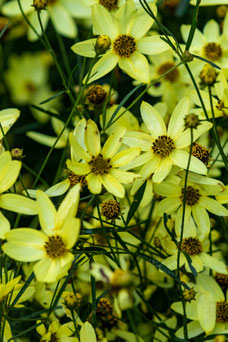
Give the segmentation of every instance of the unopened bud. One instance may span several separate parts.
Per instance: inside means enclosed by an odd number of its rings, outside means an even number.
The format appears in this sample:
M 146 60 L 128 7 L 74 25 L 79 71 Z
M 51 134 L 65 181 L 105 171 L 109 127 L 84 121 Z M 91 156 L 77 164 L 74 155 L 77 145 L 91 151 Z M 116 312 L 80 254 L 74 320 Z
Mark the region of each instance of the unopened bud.
M 96 54 L 99 55 L 103 54 L 109 49 L 111 45 L 111 41 L 109 37 L 105 35 L 101 35 L 96 39 L 95 50 Z
M 37 10 L 42 10 L 46 8 L 48 4 L 48 0 L 33 0 L 33 4 L 32 6 Z
M 21 160 L 23 157 L 23 149 L 15 148 L 11 150 L 11 155 L 13 160 Z
M 68 309 L 72 310 L 78 307 L 78 305 L 79 307 L 82 301 L 82 298 L 80 294 L 76 293 L 76 296 L 74 293 L 70 292 L 66 292 L 64 298 L 64 303 Z
M 219 18 L 224 18 L 227 12 L 227 6 L 221 5 L 222 6 L 218 6 L 216 10 L 216 13 Z
M 193 300 L 195 300 L 196 293 L 194 289 L 195 288 L 190 288 L 190 290 L 186 289 L 183 291 L 183 296 L 186 301 L 191 302 Z
M 200 123 L 200 121 L 198 115 L 194 114 L 189 114 L 185 116 L 184 120 L 185 124 L 185 128 L 194 128 L 196 129 Z
M 200 78 L 204 86 L 210 86 L 214 84 L 216 80 L 217 74 L 215 70 L 211 65 L 207 64 L 205 64 L 201 72 L 200 73 Z

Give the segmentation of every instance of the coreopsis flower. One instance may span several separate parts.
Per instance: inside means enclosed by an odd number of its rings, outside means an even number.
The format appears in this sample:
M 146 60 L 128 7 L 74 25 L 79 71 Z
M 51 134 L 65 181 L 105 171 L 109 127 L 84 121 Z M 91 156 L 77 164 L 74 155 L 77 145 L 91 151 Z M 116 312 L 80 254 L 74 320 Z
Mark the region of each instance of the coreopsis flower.
M 101 5 L 94 5 L 92 11 L 93 33 L 97 35 L 104 35 L 109 37 L 112 45 L 94 66 L 91 72 L 91 76 L 89 82 L 96 80 L 108 73 L 117 65 L 131 77 L 140 82 L 149 83 L 149 64 L 144 54 L 150 55 L 157 54 L 170 48 L 158 35 L 152 36 L 146 36 L 146 34 L 154 22 L 152 18 L 144 11 L 137 11 L 133 1 L 129 0 L 116 12 L 115 16 L 111 15 L 108 10 Z M 95 57 L 96 54 L 95 49 L 96 39 L 91 39 L 76 44 L 72 46 L 72 50 L 78 54 L 87 57 Z M 155 15 L 156 13 L 156 6 L 152 4 L 151 7 Z
M 228 318 L 227 314 L 228 302 L 227 302 L 223 292 L 218 283 L 210 276 L 203 274 L 199 274 L 196 278 L 196 284 L 187 284 L 194 289 L 195 295 L 195 299 L 190 301 L 186 303 L 186 315 L 188 319 L 193 320 L 187 324 L 188 334 L 188 338 L 192 338 L 201 334 L 205 331 L 207 335 L 221 334 L 227 332 L 228 326 Z M 176 312 L 183 315 L 183 310 L 181 302 L 176 302 L 171 305 L 172 309 Z M 183 329 L 184 328 L 180 328 L 175 334 L 180 338 L 184 338 Z
M 216 271 L 223 274 L 227 274 L 226 265 L 221 261 L 212 255 L 208 254 L 209 249 L 209 245 L 208 236 L 204 236 L 204 238 L 197 236 L 190 236 L 185 233 L 182 241 L 179 248 L 184 252 L 190 256 L 192 262 L 192 266 L 195 268 L 196 272 L 201 272 L 205 267 Z M 173 270 L 177 269 L 177 264 L 178 248 L 174 242 L 169 237 L 164 240 L 162 244 L 163 248 L 170 256 L 169 256 L 161 262 L 170 269 Z M 191 273 L 191 270 L 189 266 L 188 262 L 184 253 L 180 253 L 180 267 L 184 265 L 186 270 Z M 193 225 L 193 222 L 188 223 Z
M 228 59 L 227 54 L 228 50 L 227 45 L 228 18 L 227 14 L 227 18 L 224 22 L 223 28 L 223 32 L 224 33 L 220 34 L 220 29 L 219 24 L 212 20 L 208 21 L 204 27 L 203 33 L 198 29 L 196 29 L 190 50 L 190 52 L 200 56 L 218 65 L 223 68 L 228 68 Z M 182 25 L 181 30 L 182 36 L 184 41 L 187 42 L 188 36 L 190 29 L 190 25 Z
M 210 220 L 207 210 L 217 216 L 228 216 L 228 210 L 217 201 L 209 196 L 215 196 L 224 192 L 224 186 L 220 181 L 190 173 L 188 179 L 186 190 L 185 213 L 185 230 L 186 234 L 191 234 L 189 222 L 192 216 L 202 235 L 208 235 L 210 228 Z M 183 210 L 184 196 L 184 180 L 185 176 L 183 174 L 182 179 L 177 177 L 175 178 L 175 182 L 164 181 L 162 184 L 156 184 L 154 187 L 154 191 L 159 195 L 165 197 L 165 198 L 161 200 L 157 207 L 157 212 L 160 217 L 164 213 L 171 214 L 177 210 L 175 221 L 175 230 L 177 235 L 180 235 Z
M 78 238 L 80 229 L 80 220 L 75 217 L 79 200 L 80 185 L 77 185 L 69 192 L 62 202 L 57 211 L 48 196 L 41 191 L 37 191 L 37 207 L 41 229 L 43 230 L 39 230 L 28 228 L 19 228 L 11 230 L 5 234 L 7 241 L 2 247 L 3 251 L 12 258 L 24 262 L 31 262 L 38 261 L 34 266 L 34 272 L 38 281 L 43 282 L 54 282 L 63 277 L 71 266 L 73 259 L 73 255 L 70 250 L 75 244 Z
M 41 11 L 40 15 L 44 29 L 47 27 L 49 19 L 51 20 L 55 28 L 58 33 L 64 36 L 72 39 L 77 36 L 77 27 L 75 22 L 73 18 L 77 17 L 77 7 L 74 0 L 49 0 L 46 9 Z M 25 14 L 27 15 L 29 20 L 37 32 L 42 36 L 42 31 L 38 19 L 37 12 L 33 6 L 33 0 L 21 0 L 21 5 Z M 5 16 L 9 17 L 20 16 L 22 15 L 18 4 L 17 0 L 9 1 L 2 6 L 2 12 Z M 37 35 L 34 32 L 29 26 L 28 28 L 28 38 L 30 41 L 34 41 L 38 39 Z
M 190 133 L 190 129 L 185 129 L 184 118 L 189 112 L 190 103 L 188 97 L 185 97 L 179 101 L 172 114 L 167 128 L 159 112 L 147 102 L 142 102 L 141 107 L 141 112 L 142 118 L 150 133 L 150 135 L 142 132 L 127 132 L 124 138 L 124 143 L 133 147 L 140 146 L 141 150 L 147 152 L 137 157 L 134 163 L 135 167 L 144 164 L 139 173 L 141 174 L 143 178 L 135 181 L 140 185 L 153 174 L 152 180 L 157 183 L 161 183 L 169 173 L 173 165 L 175 165 L 186 170 L 189 158 L 189 153 L 187 149 L 191 143 Z M 207 174 L 207 167 L 199 160 L 192 155 L 189 170 L 201 174 Z M 193 142 L 203 133 L 212 127 L 211 123 L 204 121 L 195 129 L 193 129 Z
M 58 321 L 53 321 L 49 326 L 47 330 L 44 324 L 39 325 L 36 329 L 39 335 L 41 335 L 40 342 L 63 341 L 76 342 L 78 342 L 78 338 L 72 336 L 74 331 L 74 326 L 73 322 L 66 323 L 61 325 Z M 40 321 L 36 322 L 39 323 L 39 322 Z
M 71 160 L 67 160 L 67 167 L 77 175 L 82 176 L 84 175 L 88 188 L 92 193 L 96 194 L 100 193 L 102 189 L 102 184 L 106 189 L 107 191 L 120 198 L 124 197 L 125 191 L 124 186 L 120 183 L 127 184 L 133 182 L 134 178 L 138 176 L 134 173 L 121 170 L 119 168 L 131 162 L 140 152 L 140 148 L 128 148 L 119 152 L 118 151 L 122 144 L 122 142 L 126 129 L 122 127 L 120 127 L 108 137 L 102 149 L 101 147 L 100 134 L 97 125 L 92 120 L 88 120 L 85 127 L 84 140 L 86 150 L 80 144 L 74 134 L 70 133 L 70 141 L 73 151 L 73 155 L 76 155 L 76 159 L 82 159 L 84 162 L 76 162 Z M 85 125 L 85 120 L 81 120 L 81 123 Z

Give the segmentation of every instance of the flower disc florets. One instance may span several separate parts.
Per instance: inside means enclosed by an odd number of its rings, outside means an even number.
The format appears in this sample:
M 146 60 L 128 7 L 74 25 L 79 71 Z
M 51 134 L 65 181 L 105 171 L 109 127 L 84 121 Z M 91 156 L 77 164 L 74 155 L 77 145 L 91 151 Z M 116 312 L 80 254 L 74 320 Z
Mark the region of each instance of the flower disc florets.
M 37 10 L 42 10 L 46 8 L 48 4 L 48 0 L 34 0 L 33 3 L 33 7 Z
M 60 257 L 64 255 L 67 251 L 65 244 L 62 239 L 59 235 L 53 235 L 48 237 L 48 241 L 46 241 L 44 246 L 46 253 L 50 258 L 55 259 Z
M 162 64 L 161 64 L 158 69 L 158 74 L 161 75 L 162 75 L 167 72 L 172 68 L 176 65 L 175 64 L 171 62 L 167 62 Z M 176 81 L 178 79 L 179 75 L 179 70 L 176 68 L 175 68 L 166 75 L 163 77 L 167 80 L 171 82 L 171 83 Z
M 215 277 L 216 281 L 219 283 L 222 288 L 227 289 L 228 287 L 228 274 L 224 274 L 216 272 Z
M 87 90 L 86 98 L 88 101 L 89 102 L 95 105 L 99 105 L 105 101 L 107 94 L 103 87 L 100 85 L 91 85 Z
M 101 211 L 102 215 L 106 217 L 108 219 L 113 219 L 118 218 L 118 217 L 120 213 L 120 205 L 117 201 L 113 200 L 109 200 L 107 201 L 102 203 L 101 206 Z
M 74 172 L 70 171 L 68 177 L 68 178 L 70 182 L 70 186 L 72 187 L 79 183 L 81 184 L 81 187 L 83 187 L 87 185 L 86 176 L 82 175 L 76 175 Z
M 99 0 L 99 3 L 102 5 L 109 11 L 119 8 L 117 6 L 118 0 Z
M 210 153 L 208 149 L 200 144 L 194 143 L 192 147 L 192 155 L 199 159 L 200 160 L 206 165 L 208 164 L 209 160 Z
M 191 290 L 185 289 L 183 292 L 183 296 L 186 301 L 191 302 L 193 300 L 195 300 L 196 293 L 193 287 L 191 288 L 189 289 Z
M 160 136 L 154 141 L 152 145 L 152 149 L 154 153 L 162 158 L 164 158 L 170 155 L 171 152 L 175 149 L 175 145 L 173 139 L 165 135 L 161 135 L 163 136 Z
M 109 170 L 112 166 L 110 164 L 110 158 L 104 159 L 102 154 L 101 153 L 96 157 L 93 156 L 91 162 L 90 160 L 89 164 L 91 168 L 91 172 L 97 175 L 99 174 L 102 175 L 107 174 Z
M 219 59 L 222 55 L 222 49 L 220 45 L 214 42 L 210 42 L 204 46 L 204 55 L 211 61 L 215 61 Z
M 195 255 L 200 254 L 203 250 L 202 245 L 199 239 L 198 239 L 194 237 L 190 237 L 188 238 L 184 238 L 181 244 L 181 250 L 186 252 L 189 255 Z
M 191 186 L 187 186 L 185 200 L 187 205 L 192 206 L 198 203 L 199 199 L 201 196 L 198 189 L 196 189 Z M 184 201 L 184 188 L 182 188 L 181 193 L 182 191 L 182 195 L 180 197 L 183 203 Z
M 115 53 L 121 57 L 130 57 L 132 53 L 136 50 L 136 43 L 134 38 L 129 35 L 125 34 L 121 34 L 114 40 L 113 45 L 113 49 Z
M 228 302 L 224 302 L 226 301 L 222 302 L 217 302 L 216 305 L 216 322 L 221 323 L 228 323 Z

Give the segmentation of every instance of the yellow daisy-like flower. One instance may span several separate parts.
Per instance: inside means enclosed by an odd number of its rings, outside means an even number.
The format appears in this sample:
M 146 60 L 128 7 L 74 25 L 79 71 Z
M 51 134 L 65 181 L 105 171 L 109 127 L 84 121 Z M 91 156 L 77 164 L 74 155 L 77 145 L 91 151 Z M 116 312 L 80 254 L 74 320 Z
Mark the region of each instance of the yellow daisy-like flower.
M 39 334 L 40 336 L 41 334 L 40 342 L 64 341 L 75 342 L 79 342 L 78 338 L 74 337 L 69 337 L 73 334 L 74 330 L 74 326 L 73 322 L 70 322 L 62 325 L 57 321 L 53 321 L 49 326 L 47 330 L 44 325 L 44 324 L 39 325 L 36 329 Z M 39 322 L 40 321 L 36 322 L 39 323 Z
M 218 216 L 228 216 L 228 210 L 217 201 L 209 196 L 219 195 L 224 191 L 224 187 L 222 183 L 214 179 L 209 178 L 190 173 L 188 179 L 186 191 L 185 218 L 185 233 L 189 232 L 191 235 L 189 221 L 192 216 L 201 233 L 204 235 L 208 234 L 210 229 L 210 220 L 207 211 L 208 211 Z M 154 191 L 159 195 L 165 197 L 158 205 L 157 210 L 158 215 L 162 216 L 164 212 L 170 214 L 174 212 L 178 209 L 175 221 L 175 226 L 176 234 L 180 235 L 181 224 L 183 211 L 184 191 L 184 175 L 182 180 L 177 177 L 175 183 L 171 182 L 164 182 L 161 184 L 156 184 L 154 187 Z
M 107 191 L 118 197 L 123 198 L 125 193 L 124 186 L 120 183 L 127 184 L 133 182 L 134 178 L 138 176 L 138 175 L 132 172 L 128 172 L 118 169 L 119 168 L 133 161 L 140 153 L 140 148 L 130 148 L 117 152 L 121 146 L 126 129 L 122 127 L 117 128 L 116 131 L 111 134 L 104 144 L 103 148 L 101 148 L 100 135 L 97 125 L 92 120 L 88 120 L 85 127 L 84 141 L 86 150 L 80 145 L 74 134 L 70 133 L 70 141 L 76 160 L 81 159 L 85 162 L 77 162 L 69 160 L 67 162 L 67 167 L 77 175 L 86 175 L 85 179 L 87 182 L 88 188 L 92 193 L 96 194 L 100 193 L 102 189 L 102 184 L 106 189 Z M 81 120 L 82 123 L 86 121 L 85 120 Z
M 190 288 L 192 287 L 196 293 L 195 300 L 186 303 L 186 314 L 188 319 L 193 320 L 187 324 L 188 334 L 188 338 L 192 338 L 206 332 L 207 335 L 211 334 L 212 335 L 218 334 L 227 333 L 228 325 L 228 317 L 227 313 L 228 307 L 228 303 L 225 298 L 224 294 L 222 290 L 216 281 L 210 276 L 203 274 L 199 274 L 196 278 L 196 284 L 188 284 Z M 172 309 L 176 312 L 183 315 L 183 308 L 181 302 L 176 302 L 171 305 Z M 176 332 L 176 336 L 180 338 L 184 338 L 183 327 Z
M 75 244 L 78 238 L 80 229 L 80 220 L 74 217 L 76 213 L 79 200 L 80 184 L 71 189 L 61 204 L 57 212 L 49 197 L 41 191 L 37 191 L 37 205 L 40 223 L 42 231 L 29 228 L 22 228 L 14 229 L 5 234 L 7 241 L 2 248 L 5 253 L 12 258 L 24 262 L 31 262 L 38 261 L 34 266 L 34 272 L 38 281 L 43 282 L 54 282 L 63 277 L 71 266 L 73 259 L 73 255 L 70 250 Z
M 228 24 L 228 15 L 226 15 L 226 19 L 224 20 L 223 29 L 223 34 L 220 34 L 220 25 L 213 20 L 208 21 L 206 25 L 204 26 L 203 33 L 200 30 L 196 29 L 191 47 L 190 52 L 200 56 L 211 61 L 220 66 L 224 68 L 228 68 L 228 54 L 227 56 L 228 50 L 227 38 Z M 189 25 L 181 25 L 181 31 L 183 39 L 186 42 L 188 38 L 189 31 L 191 26 Z
M 173 165 L 176 165 L 186 170 L 189 158 L 189 153 L 186 149 L 191 144 L 190 129 L 185 129 L 184 120 L 185 116 L 189 114 L 190 106 L 188 97 L 185 97 L 179 101 L 172 114 L 167 129 L 163 119 L 158 111 L 148 103 L 142 101 L 141 108 L 141 112 L 142 118 L 151 135 L 139 132 L 127 132 L 123 142 L 132 147 L 140 146 L 142 150 L 147 152 L 137 158 L 134 162 L 134 167 L 144 164 L 140 172 L 143 178 L 136 181 L 138 187 L 153 174 L 152 180 L 156 183 L 161 183 L 169 173 Z M 202 174 L 207 174 L 207 167 L 199 160 L 192 155 L 189 170 Z M 193 130 L 193 142 L 203 133 L 212 127 L 211 123 L 204 121 L 197 128 Z
M 104 35 L 109 37 L 111 42 L 111 47 L 101 58 L 95 65 L 92 70 L 89 82 L 96 80 L 108 73 L 117 65 L 131 77 L 140 82 L 147 83 L 150 81 L 149 74 L 149 64 L 144 54 L 149 55 L 157 54 L 169 49 L 170 47 L 161 39 L 159 35 L 146 37 L 146 34 L 154 22 L 152 18 L 144 11 L 137 11 L 133 0 L 128 0 L 116 13 L 114 17 L 111 13 L 101 5 L 94 5 L 92 10 L 93 30 L 94 34 L 99 35 Z M 78 43 L 72 46 L 72 50 L 78 54 L 87 57 L 95 57 L 96 53 L 94 47 L 96 43 L 96 39 L 91 39 L 86 41 Z M 155 16 L 157 11 L 156 6 L 152 4 L 151 8 Z

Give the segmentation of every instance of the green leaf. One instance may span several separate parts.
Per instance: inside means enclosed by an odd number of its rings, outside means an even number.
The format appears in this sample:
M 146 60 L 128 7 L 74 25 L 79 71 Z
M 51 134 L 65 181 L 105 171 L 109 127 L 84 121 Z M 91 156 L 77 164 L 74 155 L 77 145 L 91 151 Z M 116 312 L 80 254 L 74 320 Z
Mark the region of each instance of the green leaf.
M 39 103 L 41 105 L 47 103 L 51 101 L 57 97 L 65 93 L 65 91 L 61 91 L 59 92 L 45 100 Z
M 134 197 L 134 199 L 130 207 L 127 218 L 126 222 L 126 226 L 127 226 L 137 209 L 141 201 L 144 194 L 145 189 L 146 185 L 146 180 L 143 185 L 139 188 Z
M 190 269 L 191 269 L 192 274 L 196 277 L 198 275 L 196 270 L 192 264 L 192 260 L 191 258 L 185 251 L 181 250 L 182 253 L 184 254 L 187 261 Z
M 194 57 L 203 61 L 209 64 L 213 67 L 218 69 L 221 70 L 221 68 L 216 64 L 204 58 L 194 54 L 191 55 L 194 56 Z
M 26 281 L 16 297 L 13 302 L 10 306 L 12 307 L 16 305 L 17 302 L 25 291 L 30 284 L 34 278 L 34 272 L 32 272 L 28 279 Z

